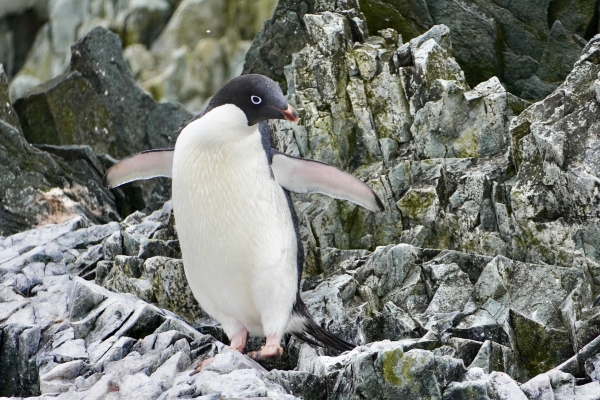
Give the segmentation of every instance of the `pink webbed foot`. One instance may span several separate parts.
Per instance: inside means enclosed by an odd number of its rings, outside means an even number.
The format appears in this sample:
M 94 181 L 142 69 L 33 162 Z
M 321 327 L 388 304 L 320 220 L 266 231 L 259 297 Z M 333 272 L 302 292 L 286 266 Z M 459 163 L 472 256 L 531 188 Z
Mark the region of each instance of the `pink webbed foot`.
M 280 344 L 280 337 L 273 335 L 268 335 L 266 343 L 264 347 L 263 345 L 259 351 L 255 351 L 248 353 L 248 356 L 256 360 L 267 360 L 282 356 L 284 351 Z
M 248 332 L 246 328 L 242 328 L 231 338 L 230 349 L 232 349 L 240 352 L 243 353 L 245 348 L 248 336 Z
M 270 346 L 262 346 L 260 350 L 256 351 L 248 352 L 248 356 L 256 360 L 266 360 L 276 358 L 282 356 L 284 351 L 282 347 L 278 345 L 272 345 Z

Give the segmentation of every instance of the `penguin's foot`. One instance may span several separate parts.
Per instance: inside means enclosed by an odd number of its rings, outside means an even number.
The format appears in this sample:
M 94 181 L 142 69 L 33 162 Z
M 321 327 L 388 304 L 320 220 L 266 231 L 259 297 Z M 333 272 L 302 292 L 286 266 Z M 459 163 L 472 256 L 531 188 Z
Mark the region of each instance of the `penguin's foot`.
M 191 376 L 195 375 L 201 372 L 203 368 L 210 364 L 214 361 L 214 357 L 212 357 L 205 360 L 204 360 L 196 366 L 195 370 L 190 373 L 190 377 Z
M 243 351 L 245 348 L 247 340 L 248 334 L 248 332 L 246 328 L 242 328 L 231 338 L 230 349 L 236 350 L 243 353 Z
M 277 344 L 278 345 L 268 345 L 262 346 L 260 350 L 256 351 L 248 352 L 248 356 L 256 360 L 266 360 L 275 358 L 283 355 L 284 350 L 281 346 Z

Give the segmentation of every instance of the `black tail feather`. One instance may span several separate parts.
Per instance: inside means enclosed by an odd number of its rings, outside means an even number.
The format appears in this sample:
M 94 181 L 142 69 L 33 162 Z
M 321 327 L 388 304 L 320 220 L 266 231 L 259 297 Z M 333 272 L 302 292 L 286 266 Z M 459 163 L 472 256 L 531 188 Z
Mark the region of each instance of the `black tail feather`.
M 306 343 L 310 344 L 314 346 L 322 347 L 322 344 L 308 337 L 305 333 L 295 332 L 294 334 L 297 338 Z
M 314 345 L 323 346 L 331 348 L 341 352 L 345 351 L 349 351 L 355 348 L 356 346 L 334 335 L 325 329 L 319 326 L 314 320 L 299 296 L 298 297 L 293 311 L 304 320 L 304 332 L 298 333 L 294 332 L 294 335 L 304 342 Z M 306 333 L 313 337 L 311 338 L 307 337 Z

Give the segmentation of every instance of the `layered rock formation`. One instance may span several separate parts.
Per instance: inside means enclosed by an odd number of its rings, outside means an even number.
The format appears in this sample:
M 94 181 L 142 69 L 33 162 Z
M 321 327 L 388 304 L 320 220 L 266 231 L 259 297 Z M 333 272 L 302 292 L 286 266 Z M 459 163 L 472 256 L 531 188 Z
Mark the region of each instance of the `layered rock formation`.
M 301 116 L 300 123 L 273 122 L 275 145 L 289 154 L 322 160 L 352 172 L 372 186 L 386 204 L 386 212 L 374 215 L 356 206 L 317 195 L 294 196 L 294 203 L 301 221 L 300 232 L 307 255 L 301 295 L 318 323 L 357 345 L 355 350 L 339 355 L 286 337 L 284 358 L 260 365 L 226 348 L 221 328 L 200 309 L 186 286 L 170 202 L 153 212 L 135 212 L 119 223 L 90 217 L 82 200 L 72 209 L 87 216 L 14 234 L 41 221 L 6 229 L 0 242 L 0 396 L 73 399 L 104 398 L 271 398 L 476 399 L 600 399 L 600 238 L 599 229 L 600 35 L 589 40 L 565 81 L 546 99 L 533 105 L 507 91 L 496 77 L 472 87 L 456 59 L 451 29 L 439 24 L 409 41 L 390 28 L 371 36 L 357 2 L 282 2 L 248 54 L 248 68 L 270 67 L 261 71 L 286 84 L 287 94 Z M 128 111 L 142 120 L 161 107 L 135 89 L 120 55 L 119 41 L 105 29 L 96 28 L 73 47 L 72 72 L 26 96 L 15 110 L 8 105 L 0 118 L 7 127 L 4 144 L 16 139 L 21 147 L 7 148 L 14 177 L 6 187 L 20 180 L 41 193 L 47 189 L 20 178 L 45 174 L 34 160 L 49 159 L 58 165 L 57 174 L 69 179 L 75 154 L 99 172 L 114 160 L 106 156 L 95 158 L 92 148 L 56 144 L 31 147 L 20 132 L 19 122 L 50 114 L 58 125 L 57 108 L 35 106 L 58 98 L 65 103 L 84 93 L 109 120 L 126 127 L 118 103 L 120 93 L 130 96 Z M 289 42 L 292 52 L 279 48 L 278 30 L 298 28 L 299 40 Z M 188 376 L 197 363 L 216 354 L 215 362 L 198 375 Z M 148 133 L 163 123 L 149 119 L 138 137 L 167 137 Z M 252 338 L 248 349 L 259 348 L 261 340 Z M 172 110 L 165 108 L 162 119 L 169 121 Z M 6 82 L 0 97 L 8 95 Z
M 264 20 L 270 17 L 276 2 L 272 0 L 240 2 L 236 0 L 162 0 L 125 1 L 99 0 L 66 0 L 26 1 L 15 0 L 6 2 L 18 4 L 1 6 L 0 17 L 17 14 L 19 21 L 8 20 L 5 29 L 0 25 L 0 62 L 11 66 L 9 76 L 16 75 L 10 89 L 13 102 L 34 86 L 65 73 L 68 69 L 71 57 L 70 46 L 97 24 L 105 27 L 121 36 L 125 50 L 125 56 L 136 79 L 158 100 L 178 101 L 186 105 L 189 110 L 199 112 L 204 102 L 224 83 L 241 72 L 244 56 L 252 39 L 261 28 Z M 27 24 L 18 22 L 33 13 L 35 18 L 29 17 Z M 23 47 L 31 48 L 25 59 Z M 31 6 L 35 10 L 19 15 Z M 22 37 L 22 33 L 28 33 L 29 37 Z M 39 28 L 37 33 L 28 31 Z M 30 36 L 35 34 L 35 42 Z
M 499 78 L 513 94 L 529 99 L 539 100 L 551 93 L 567 76 L 587 40 L 598 33 L 598 3 L 593 1 L 575 1 L 503 2 L 480 0 L 470 2 L 427 0 L 406 1 L 392 0 L 353 0 L 333 3 L 310 0 L 281 1 L 271 21 L 255 40 L 249 54 L 245 70 L 274 75 L 280 82 L 284 82 L 283 67 L 290 62 L 292 54 L 308 43 L 307 28 L 303 20 L 304 14 L 328 11 L 347 12 L 351 9 L 361 9 L 365 16 L 359 20 L 367 21 L 371 34 L 376 34 L 379 30 L 391 28 L 397 31 L 407 41 L 421 35 L 437 24 L 444 24 L 450 28 L 452 41 L 455 48 L 454 55 L 464 71 L 469 85 L 474 86 L 495 76 Z M 357 25 L 352 32 L 359 35 L 363 27 Z
M 3 125 L 0 164 L 3 179 L 0 188 L 1 210 L 0 234 L 6 235 L 39 225 L 66 221 L 80 214 L 96 224 L 117 220 L 137 209 L 159 207 L 168 197 L 169 182 L 164 182 L 152 193 L 154 182 L 143 187 L 131 186 L 112 192 L 102 187 L 101 181 L 106 169 L 116 161 L 113 157 L 123 157 L 138 151 L 172 145 L 180 128 L 191 116 L 181 105 L 173 103 L 157 103 L 146 93 L 137 87 L 122 57 L 120 39 L 108 30 L 98 27 L 74 45 L 71 72 L 53 79 L 34 89 L 15 102 L 14 108 L 10 103 L 6 74 L 0 73 L 0 95 Z
M 60 147 L 44 146 L 47 151 L 35 147 L 26 141 L 19 123 L 19 117 L 9 102 L 7 77 L 0 66 L 0 149 L 0 236 L 9 235 L 36 226 L 51 223 L 60 223 L 80 215 L 91 221 L 98 223 L 105 223 L 119 218 L 114 196 L 100 184 L 105 169 L 88 145 Z

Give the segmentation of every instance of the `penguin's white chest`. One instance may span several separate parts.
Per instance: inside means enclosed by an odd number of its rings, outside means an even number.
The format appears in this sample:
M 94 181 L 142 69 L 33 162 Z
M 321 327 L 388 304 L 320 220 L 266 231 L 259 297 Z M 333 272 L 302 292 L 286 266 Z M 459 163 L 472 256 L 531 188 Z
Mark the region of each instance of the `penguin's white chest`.
M 297 291 L 296 235 L 285 193 L 272 176 L 257 127 L 247 127 L 243 113 L 236 106 L 225 105 L 216 109 L 188 125 L 181 133 L 175 149 L 172 180 L 175 221 L 183 256 L 185 272 L 192 291 L 204 310 L 220 322 L 229 338 L 243 326 L 253 335 L 281 334 L 285 331 Z

